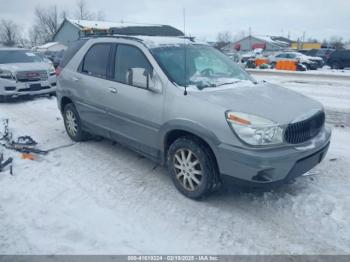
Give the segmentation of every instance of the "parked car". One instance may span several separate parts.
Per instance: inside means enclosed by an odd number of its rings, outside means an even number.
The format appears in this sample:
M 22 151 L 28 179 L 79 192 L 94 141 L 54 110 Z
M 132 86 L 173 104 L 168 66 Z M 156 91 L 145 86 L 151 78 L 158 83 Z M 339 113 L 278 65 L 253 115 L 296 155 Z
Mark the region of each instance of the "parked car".
M 257 48 L 253 50 L 254 51 L 247 52 L 243 54 L 242 53 L 241 59 L 241 63 L 245 63 L 249 60 L 254 59 L 258 57 L 261 57 L 263 53 L 263 49 L 261 48 Z
M 269 56 L 269 61 L 272 67 L 276 66 L 277 61 L 284 60 L 294 60 L 301 64 L 306 66 L 306 68 L 310 70 L 314 70 L 323 67 L 324 63 L 322 58 L 318 57 L 312 57 L 296 52 L 284 52 L 278 54 L 274 56 Z
M 62 60 L 64 54 L 64 50 L 62 50 L 60 51 L 55 53 L 52 57 L 52 61 L 55 68 L 57 68 L 57 67 L 60 63 Z
M 241 57 L 239 53 L 235 52 L 228 52 L 230 53 L 225 53 L 225 55 L 226 55 L 233 61 L 237 63 L 240 63 Z
M 328 65 L 333 69 L 343 69 L 346 67 L 350 67 L 350 50 L 339 50 L 335 51 L 330 55 L 328 60 L 327 61 L 327 65 Z
M 60 63 L 62 59 L 64 54 L 64 50 L 60 50 L 62 51 L 48 51 L 43 54 L 48 58 L 46 59 L 48 59 L 52 62 L 54 67 L 57 68 L 57 67 Z
M 34 54 L 42 59 L 42 61 L 47 63 L 51 65 L 52 66 L 53 66 L 53 62 L 48 58 L 43 54 L 45 53 L 39 52 L 34 52 Z
M 187 197 L 197 199 L 210 192 L 223 182 L 230 180 L 255 186 L 265 186 L 278 185 L 290 181 L 306 172 L 319 163 L 325 156 L 330 143 L 331 131 L 325 124 L 325 115 L 323 107 L 319 102 L 279 86 L 264 82 L 258 83 L 248 73 L 222 53 L 211 47 L 182 37 L 150 37 L 136 36 L 132 37 L 113 36 L 82 39 L 74 43 L 67 51 L 58 69 L 58 79 L 57 100 L 68 136 L 74 141 L 83 141 L 92 133 L 114 140 L 131 148 L 162 165 L 167 166 L 169 174 L 177 189 Z
M 334 49 L 324 48 L 320 49 L 315 49 L 309 50 L 306 54 L 307 56 L 316 57 L 320 57 L 324 60 L 325 64 L 326 62 L 329 58 L 332 52 L 333 53 L 335 51 Z
M 0 101 L 7 101 L 8 99 L 26 95 L 31 95 L 54 94 L 56 90 L 56 79 L 55 70 L 52 65 L 46 62 L 29 50 L 16 48 L 0 48 Z

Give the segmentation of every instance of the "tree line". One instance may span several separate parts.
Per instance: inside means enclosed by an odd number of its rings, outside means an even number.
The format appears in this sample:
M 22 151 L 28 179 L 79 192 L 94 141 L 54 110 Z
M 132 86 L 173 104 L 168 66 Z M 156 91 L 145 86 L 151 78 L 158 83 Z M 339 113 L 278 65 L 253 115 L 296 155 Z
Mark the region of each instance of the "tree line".
M 0 22 L 0 43 L 6 46 L 24 46 L 28 45 L 35 46 L 51 41 L 58 30 L 60 25 L 64 19 L 71 16 L 73 18 L 79 20 L 94 20 L 103 21 L 105 18 L 103 11 L 94 12 L 89 9 L 86 0 L 77 0 L 74 12 L 71 14 L 66 10 L 60 10 L 56 5 L 48 6 L 36 6 L 34 10 L 34 17 L 35 17 L 33 26 L 29 29 L 28 38 L 24 35 L 19 24 L 9 19 L 2 19 Z

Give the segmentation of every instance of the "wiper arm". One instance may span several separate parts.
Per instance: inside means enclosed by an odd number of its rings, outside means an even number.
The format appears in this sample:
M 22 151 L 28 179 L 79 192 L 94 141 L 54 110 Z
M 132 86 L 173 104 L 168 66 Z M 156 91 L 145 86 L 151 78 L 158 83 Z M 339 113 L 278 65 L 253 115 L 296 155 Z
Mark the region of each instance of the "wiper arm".
M 221 86 L 226 85 L 235 84 L 240 82 L 243 80 L 236 80 L 238 81 L 229 82 L 217 85 L 217 86 Z

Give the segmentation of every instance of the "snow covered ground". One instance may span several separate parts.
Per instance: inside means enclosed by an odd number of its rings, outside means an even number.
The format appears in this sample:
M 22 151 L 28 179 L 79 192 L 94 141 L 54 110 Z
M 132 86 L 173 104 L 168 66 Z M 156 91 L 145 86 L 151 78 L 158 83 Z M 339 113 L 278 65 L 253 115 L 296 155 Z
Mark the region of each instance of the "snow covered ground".
M 0 104 L 0 118 L 10 118 L 10 128 L 17 135 L 30 135 L 39 142 L 39 147 L 45 149 L 68 145 L 34 161 L 20 159 L 20 154 L 1 149 L 6 156 L 14 156 L 13 177 L 7 171 L 0 173 L 0 254 L 7 254 L 207 254 L 350 254 L 350 152 L 348 144 L 350 140 L 350 125 L 341 128 L 337 118 L 327 119 L 334 127 L 332 144 L 325 160 L 310 173 L 315 175 L 301 177 L 293 184 L 284 186 L 271 192 L 245 191 L 235 188 L 225 188 L 206 199 L 198 202 L 187 199 L 177 192 L 164 169 L 124 147 L 106 140 L 73 144 L 65 133 L 61 116 L 57 109 L 55 99 L 40 98 L 33 101 L 9 104 Z M 318 83 L 296 83 L 276 76 L 272 81 L 320 100 L 330 112 L 338 112 L 346 118 L 350 110 L 350 90 L 349 83 L 331 85 Z

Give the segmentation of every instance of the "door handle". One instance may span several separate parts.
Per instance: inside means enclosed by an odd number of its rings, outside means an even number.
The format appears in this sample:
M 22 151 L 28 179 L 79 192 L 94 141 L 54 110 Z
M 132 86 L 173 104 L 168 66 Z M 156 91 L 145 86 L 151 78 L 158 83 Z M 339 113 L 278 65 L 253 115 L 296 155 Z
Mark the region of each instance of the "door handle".
M 80 80 L 80 78 L 76 77 L 72 77 L 72 81 L 76 82 Z
M 109 91 L 112 93 L 117 94 L 118 92 L 116 88 L 111 88 L 110 86 Z

